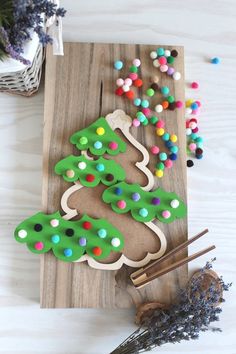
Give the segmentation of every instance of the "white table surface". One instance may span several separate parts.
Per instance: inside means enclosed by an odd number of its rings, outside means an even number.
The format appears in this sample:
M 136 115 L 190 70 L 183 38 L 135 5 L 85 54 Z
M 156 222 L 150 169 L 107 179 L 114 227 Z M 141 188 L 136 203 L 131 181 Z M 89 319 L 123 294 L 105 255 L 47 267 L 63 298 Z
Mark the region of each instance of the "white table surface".
M 236 270 L 235 252 L 236 248 L 236 193 L 236 155 L 235 151 L 236 125 L 235 109 L 236 103 L 236 41 L 235 26 L 236 4 L 235 0 L 188 0 L 128 0 L 113 1 L 103 0 L 78 1 L 68 0 L 61 3 L 69 10 L 64 21 L 64 39 L 68 41 L 81 41 L 139 43 L 177 44 L 185 46 L 186 72 L 186 84 L 197 80 L 200 84 L 200 89 L 196 91 L 186 88 L 187 96 L 202 100 L 203 107 L 200 122 L 201 135 L 205 136 L 204 159 L 188 170 L 189 220 L 190 236 L 206 227 L 210 228 L 210 234 L 189 250 L 191 252 L 214 242 L 218 248 L 214 254 L 218 257 L 215 269 L 229 281 L 235 280 Z M 133 330 L 134 311 L 69 309 L 59 310 L 43 310 L 39 308 L 39 259 L 13 240 L 13 231 L 18 221 L 40 210 L 41 194 L 42 138 L 43 104 L 43 86 L 39 93 L 31 99 L 0 94 L 0 109 L 1 227 L 0 290 L 0 353 L 45 354 L 107 354 Z M 199 340 L 173 345 L 165 345 L 152 353 L 173 353 L 236 354 L 235 322 L 236 306 L 235 285 L 227 295 L 219 325 L 223 330 L 222 334 L 203 333 Z M 210 256 L 206 256 L 193 263 L 190 269 L 202 266 Z M 219 56 L 222 60 L 222 65 L 210 65 L 209 58 Z

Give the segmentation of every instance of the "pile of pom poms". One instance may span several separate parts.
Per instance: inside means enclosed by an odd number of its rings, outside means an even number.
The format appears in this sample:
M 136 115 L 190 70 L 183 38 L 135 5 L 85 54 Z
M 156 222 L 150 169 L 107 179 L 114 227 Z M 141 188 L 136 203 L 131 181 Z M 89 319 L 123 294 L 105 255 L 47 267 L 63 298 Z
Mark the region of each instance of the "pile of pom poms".
M 150 52 L 150 56 L 153 61 L 153 66 L 159 69 L 161 73 L 165 73 L 171 77 L 175 80 L 180 80 L 181 76 L 181 73 L 175 70 L 170 64 L 174 64 L 175 59 L 178 55 L 178 53 L 176 49 L 169 51 L 171 50 L 165 49 L 160 47 L 155 50 Z

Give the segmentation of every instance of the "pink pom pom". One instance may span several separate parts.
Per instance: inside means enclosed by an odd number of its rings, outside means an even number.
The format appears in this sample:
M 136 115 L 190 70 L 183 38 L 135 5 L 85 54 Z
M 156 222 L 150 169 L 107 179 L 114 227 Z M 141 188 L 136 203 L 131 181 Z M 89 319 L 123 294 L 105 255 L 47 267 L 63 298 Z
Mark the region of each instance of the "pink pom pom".
M 189 146 L 188 146 L 190 151 L 195 151 L 197 147 L 198 146 L 194 143 L 190 143 Z
M 189 128 L 194 129 L 197 127 L 197 123 L 195 122 L 190 122 L 189 124 Z
M 164 164 L 166 168 L 170 168 L 174 165 L 173 164 L 172 160 L 168 159 L 164 162 Z
M 167 61 L 166 57 L 163 56 L 158 59 L 158 60 L 160 64 L 160 65 L 164 65 L 168 62 Z
M 116 81 L 116 85 L 120 87 L 124 85 L 124 80 L 122 78 L 118 78 Z
M 162 213 L 162 217 L 165 219 L 168 219 L 171 215 L 170 211 L 166 210 L 165 209 Z
M 176 101 L 175 104 L 176 108 L 180 109 L 181 108 L 183 107 L 183 102 L 181 101 Z
M 132 125 L 135 127 L 139 127 L 141 123 L 140 122 L 139 120 L 135 118 L 136 119 L 133 119 Z
M 158 154 L 160 150 L 159 147 L 154 145 L 154 146 L 151 147 L 150 150 L 152 154 L 157 155 Z
M 148 108 L 144 108 L 143 107 L 142 112 L 146 117 L 149 117 L 151 114 L 151 110 Z
M 129 73 L 129 78 L 133 81 L 137 79 L 138 78 L 138 74 L 136 73 Z
M 199 110 L 198 109 L 196 110 L 192 110 L 192 114 L 197 115 L 199 114 Z
M 159 128 L 164 128 L 165 126 L 165 122 L 163 120 L 159 120 L 156 124 L 156 127 Z
M 124 82 L 125 85 L 130 86 L 132 85 L 132 82 L 131 78 L 126 78 Z
M 116 150 L 118 148 L 118 144 L 115 142 L 110 142 L 109 144 L 109 148 L 112 150 Z
M 119 200 L 117 203 L 117 207 L 120 209 L 125 209 L 126 205 L 126 202 L 123 200 Z
M 198 107 L 201 107 L 201 102 L 200 101 L 196 101 L 194 102 L 198 104 Z
M 160 67 L 160 71 L 163 72 L 167 72 L 168 70 L 168 66 L 166 65 L 161 65 Z
M 192 82 L 191 84 L 191 88 L 196 89 L 200 86 L 199 85 L 197 82 Z
M 43 249 L 44 247 L 44 246 L 43 242 L 36 242 L 34 246 L 35 249 L 39 251 Z
M 192 129 L 192 133 L 197 133 L 199 130 L 197 126 L 196 128 Z

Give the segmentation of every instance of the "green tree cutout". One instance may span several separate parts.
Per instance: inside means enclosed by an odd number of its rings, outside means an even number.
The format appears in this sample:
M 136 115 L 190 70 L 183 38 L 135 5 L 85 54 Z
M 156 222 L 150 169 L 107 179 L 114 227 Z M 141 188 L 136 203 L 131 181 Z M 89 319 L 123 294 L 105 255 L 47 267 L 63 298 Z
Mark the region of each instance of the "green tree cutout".
M 103 202 L 110 204 L 114 212 L 121 214 L 130 211 L 133 218 L 139 222 L 148 222 L 157 219 L 164 223 L 169 223 L 186 215 L 186 207 L 183 201 L 174 193 L 167 192 L 160 188 L 153 191 L 145 191 L 137 184 L 129 184 L 125 182 L 125 171 L 116 161 L 106 159 L 100 155 L 107 154 L 114 155 L 126 151 L 126 144 L 112 129 L 105 118 L 101 117 L 88 127 L 72 135 L 70 140 L 78 150 L 88 151 L 96 157 L 92 159 L 83 155 L 78 156 L 70 155 L 59 161 L 55 167 L 56 174 L 62 176 L 65 181 L 75 183 L 79 182 L 84 187 L 96 187 L 100 182 L 109 187 L 103 193 Z M 93 219 L 85 215 L 78 221 L 66 221 L 58 212 L 48 216 L 41 212 L 23 221 L 16 229 L 15 234 L 16 241 L 27 244 L 29 250 L 35 253 L 44 253 L 52 250 L 56 257 L 65 261 L 75 261 L 86 254 L 98 261 L 109 256 L 110 252 L 121 252 L 124 246 L 124 236 L 105 219 Z
M 48 215 L 40 212 L 23 221 L 23 222 L 18 225 L 15 231 L 15 239 L 21 243 L 26 243 L 29 250 L 34 253 L 41 254 L 52 250 L 54 255 L 60 260 L 69 262 L 77 260 L 85 254 L 87 254 L 97 260 L 103 259 L 110 255 L 110 251 L 121 251 L 124 246 L 124 239 L 122 234 L 112 225 L 106 219 L 94 219 L 86 215 L 84 215 L 79 221 L 69 221 L 62 218 L 59 212 Z

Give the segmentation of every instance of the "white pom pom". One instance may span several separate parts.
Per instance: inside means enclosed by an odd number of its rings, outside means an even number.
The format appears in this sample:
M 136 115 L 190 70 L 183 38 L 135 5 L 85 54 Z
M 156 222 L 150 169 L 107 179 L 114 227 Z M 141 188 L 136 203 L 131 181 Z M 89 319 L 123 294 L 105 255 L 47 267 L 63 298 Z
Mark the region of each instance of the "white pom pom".
M 78 164 L 78 168 L 81 170 L 84 170 L 86 167 L 87 166 L 85 162 L 81 161 L 83 162 L 79 162 Z
M 186 131 L 186 135 L 188 136 L 192 134 L 192 130 L 189 128 L 187 128 Z
M 160 67 L 160 64 L 158 60 L 159 59 L 155 59 L 153 62 L 153 66 L 157 68 Z
M 157 113 L 161 113 L 163 110 L 163 106 L 160 104 L 159 104 L 155 106 L 155 110 Z
M 166 57 L 172 56 L 171 55 L 171 51 L 169 50 L 165 50 L 164 54 L 165 56 Z
M 177 199 L 173 199 L 175 200 L 172 200 L 170 204 L 172 208 L 176 209 L 177 208 L 178 208 L 180 203 L 179 202 Z
M 26 237 L 27 235 L 27 231 L 22 229 L 20 231 L 19 229 L 18 236 L 19 237 L 22 239 Z
M 185 109 L 185 114 L 188 115 L 192 114 L 192 109 L 188 107 Z
M 151 53 L 150 51 L 150 55 L 151 59 L 156 59 L 157 57 L 157 52 L 156 51 L 152 51 Z
M 177 72 L 177 71 L 172 75 L 174 76 L 172 76 L 174 80 L 178 81 L 181 77 L 181 76 L 180 72 Z
M 120 239 L 118 238 L 113 238 L 111 241 L 111 245 L 114 247 L 119 247 L 121 242 L 120 243 Z
M 127 85 L 123 85 L 122 88 L 124 92 L 128 92 L 130 89 L 131 88 Z

